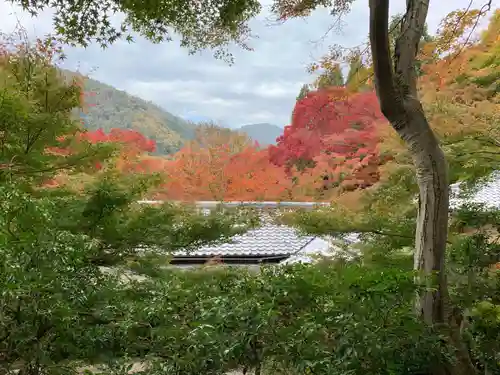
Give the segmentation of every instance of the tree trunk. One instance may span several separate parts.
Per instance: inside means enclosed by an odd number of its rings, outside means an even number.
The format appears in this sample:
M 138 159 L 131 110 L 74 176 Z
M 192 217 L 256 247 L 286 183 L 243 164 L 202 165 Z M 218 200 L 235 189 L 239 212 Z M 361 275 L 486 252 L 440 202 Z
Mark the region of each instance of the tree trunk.
M 471 362 L 469 354 L 461 338 L 459 328 L 449 306 L 449 300 L 445 270 L 445 254 L 447 239 L 449 199 L 448 174 L 446 159 L 437 139 L 429 125 L 418 97 L 415 67 L 415 60 L 428 11 L 428 0 L 407 0 L 407 11 L 401 22 L 401 33 L 396 42 L 393 65 L 390 55 L 388 32 L 389 0 L 370 0 L 370 39 L 377 93 L 383 113 L 406 144 L 414 162 L 419 190 L 419 200 L 414 261 L 414 267 L 428 277 L 436 273 L 438 287 L 436 291 L 423 293 L 417 301 L 419 313 L 426 323 L 446 327 L 450 342 L 456 350 L 456 364 L 450 367 L 443 364 L 436 366 L 435 374 L 464 375 L 475 374 L 475 369 Z
M 400 134 L 407 144 L 411 152 L 416 171 L 419 190 L 418 213 L 415 242 L 414 267 L 425 275 L 437 274 L 438 289 L 434 292 L 428 292 L 423 294 L 417 304 L 421 316 L 428 324 L 439 323 L 444 323 L 447 315 L 445 311 L 447 291 L 447 286 L 444 267 L 444 260 L 447 238 L 449 197 L 448 190 L 447 165 L 444 155 L 422 112 L 418 111 L 414 113 L 409 112 L 410 126 L 406 126 L 401 129 Z M 421 131 L 413 131 L 417 128 Z

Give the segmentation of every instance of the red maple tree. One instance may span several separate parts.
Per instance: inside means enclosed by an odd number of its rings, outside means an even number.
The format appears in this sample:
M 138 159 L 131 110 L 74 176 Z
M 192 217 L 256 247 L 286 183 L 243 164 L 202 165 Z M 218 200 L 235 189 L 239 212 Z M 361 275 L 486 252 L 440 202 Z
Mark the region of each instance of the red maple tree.
M 379 179 L 377 167 L 387 159 L 378 152 L 379 138 L 377 134 L 377 125 L 384 121 L 384 117 L 380 110 L 375 92 L 349 93 L 342 87 L 331 87 L 309 93 L 306 97 L 296 103 L 293 113 L 291 124 L 285 128 L 284 134 L 277 139 L 277 145 L 268 147 L 270 160 L 276 165 L 285 167 L 288 172 L 303 175 L 323 187 L 329 187 L 341 184 L 362 187 L 370 186 Z
M 154 141 L 147 138 L 139 132 L 134 130 L 114 128 L 107 134 L 101 129 L 79 133 L 78 135 L 79 139 L 85 140 L 93 144 L 98 143 L 109 142 L 121 144 L 125 146 L 126 152 L 133 153 L 154 152 L 156 149 L 156 144 Z
M 91 144 L 104 143 L 113 143 L 119 145 L 119 155 L 116 160 L 116 167 L 123 172 L 147 172 L 158 171 L 164 166 L 156 160 L 143 158 L 146 153 L 154 152 L 156 149 L 156 143 L 152 140 L 148 139 L 139 132 L 129 129 L 120 129 L 114 128 L 107 134 L 101 129 L 93 131 L 83 131 L 72 135 L 60 137 L 58 139 L 61 143 L 61 147 L 51 147 L 46 151 L 63 155 L 71 155 L 76 147 L 83 142 L 87 142 Z M 102 168 L 101 162 L 96 162 L 95 167 L 98 170 Z

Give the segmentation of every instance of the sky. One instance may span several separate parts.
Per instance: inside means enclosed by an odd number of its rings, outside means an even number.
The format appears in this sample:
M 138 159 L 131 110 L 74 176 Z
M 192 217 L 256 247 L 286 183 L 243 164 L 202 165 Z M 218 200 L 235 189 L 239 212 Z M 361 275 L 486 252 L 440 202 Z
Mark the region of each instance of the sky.
M 86 48 L 64 48 L 67 58 L 64 67 L 73 70 L 78 70 L 93 78 L 159 105 L 173 114 L 196 121 L 211 120 L 225 126 L 236 127 L 247 124 L 265 122 L 283 126 L 289 123 L 296 97 L 303 83 L 310 83 L 315 79 L 307 71 L 307 66 L 322 56 L 333 43 L 349 47 L 356 46 L 366 41 L 368 29 L 368 10 L 367 0 L 356 0 L 348 17 L 344 18 L 341 29 L 327 33 L 332 20 L 327 9 L 318 10 L 306 19 L 295 19 L 279 25 L 269 23 L 269 0 L 264 0 L 262 13 L 250 23 L 254 37 L 249 43 L 253 51 L 234 50 L 235 63 L 231 66 L 224 62 L 215 59 L 209 50 L 192 56 L 173 41 L 155 45 L 139 37 L 132 45 L 122 40 L 103 51 L 97 44 Z M 0 0 L 0 31 L 6 33 L 11 32 L 19 21 L 31 35 L 42 36 L 52 31 L 52 12 L 48 10 L 33 18 L 8 1 Z M 440 20 L 452 10 L 466 7 L 471 0 L 431 0 L 428 18 L 429 31 L 434 32 L 437 28 Z M 406 0 L 391 0 L 391 14 L 403 12 Z M 475 5 L 481 6 L 486 0 L 472 0 Z M 494 7 L 500 7 L 500 0 L 494 0 Z

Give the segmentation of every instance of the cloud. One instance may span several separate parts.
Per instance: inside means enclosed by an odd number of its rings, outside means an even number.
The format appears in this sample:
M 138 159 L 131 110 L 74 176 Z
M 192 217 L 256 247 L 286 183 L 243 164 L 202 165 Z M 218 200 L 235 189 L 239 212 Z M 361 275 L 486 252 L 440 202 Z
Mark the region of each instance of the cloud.
M 306 19 L 291 20 L 281 25 L 270 25 L 267 8 L 272 0 L 265 0 L 263 12 L 250 24 L 256 37 L 249 42 L 254 51 L 233 50 L 236 63 L 232 66 L 214 59 L 209 51 L 190 56 L 174 42 L 155 45 L 139 37 L 132 45 L 122 40 L 104 51 L 94 44 L 88 48 L 70 48 L 66 50 L 68 57 L 65 67 L 80 70 L 101 81 L 158 104 L 175 114 L 192 118 L 209 118 L 229 126 L 237 126 L 255 122 L 268 122 L 283 126 L 288 123 L 297 95 L 303 83 L 311 82 L 313 78 L 306 71 L 306 66 L 326 52 L 330 44 L 339 44 L 350 47 L 366 42 L 368 27 L 368 8 L 366 0 L 359 0 L 354 3 L 351 13 L 343 20 L 340 32 L 332 32 L 325 36 L 333 20 L 326 9 L 316 11 Z M 9 31 L 16 25 L 16 15 L 30 33 L 40 35 L 52 31 L 51 11 L 44 12 L 35 19 L 5 2 L 0 4 L 0 23 L 2 31 Z M 441 18 L 452 10 L 467 6 L 469 0 L 442 1 L 431 1 L 428 21 L 430 30 L 435 30 Z M 392 1 L 391 14 L 404 11 L 404 1 Z M 476 0 L 476 5 L 481 5 L 481 0 Z

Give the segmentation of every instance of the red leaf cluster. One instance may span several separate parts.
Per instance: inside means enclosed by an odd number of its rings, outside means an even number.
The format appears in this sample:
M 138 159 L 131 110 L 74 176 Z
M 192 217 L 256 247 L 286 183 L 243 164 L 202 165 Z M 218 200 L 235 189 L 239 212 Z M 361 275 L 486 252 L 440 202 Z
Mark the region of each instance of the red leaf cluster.
M 284 134 L 277 139 L 277 145 L 269 147 L 269 156 L 272 163 L 286 168 L 290 174 L 293 170 L 303 171 L 309 169 L 306 173 L 315 177 L 324 185 L 324 181 L 334 185 L 347 180 L 361 180 L 353 185 L 364 187 L 371 185 L 378 179 L 377 166 L 386 160 L 379 155 L 378 149 L 379 139 L 377 132 L 377 126 L 385 120 L 374 92 L 348 93 L 346 89 L 341 87 L 332 87 L 308 93 L 306 97 L 296 103 L 291 124 L 285 128 Z
M 101 143 L 118 143 L 124 145 L 128 152 L 134 151 L 140 153 L 156 151 L 156 144 L 154 141 L 147 138 L 139 132 L 134 130 L 114 128 L 110 130 L 109 134 L 107 134 L 101 129 L 94 131 L 84 132 L 79 134 L 80 139 L 85 140 L 92 144 Z
M 108 135 L 101 129 L 93 131 L 80 132 L 70 137 L 73 142 L 79 143 L 83 141 L 93 144 L 102 143 L 113 143 L 121 145 L 121 149 L 120 156 L 117 161 L 117 167 L 124 172 L 132 172 L 149 173 L 163 169 L 163 163 L 159 163 L 156 159 L 145 159 L 141 157 L 145 153 L 154 152 L 156 149 L 156 143 L 134 130 L 112 128 Z M 73 154 L 76 150 L 70 145 L 61 145 L 61 147 L 51 147 L 46 150 L 51 153 L 66 156 Z M 63 143 L 67 141 L 69 136 L 58 137 L 59 142 Z M 94 166 L 97 170 L 101 169 L 104 165 L 100 162 L 96 162 Z

